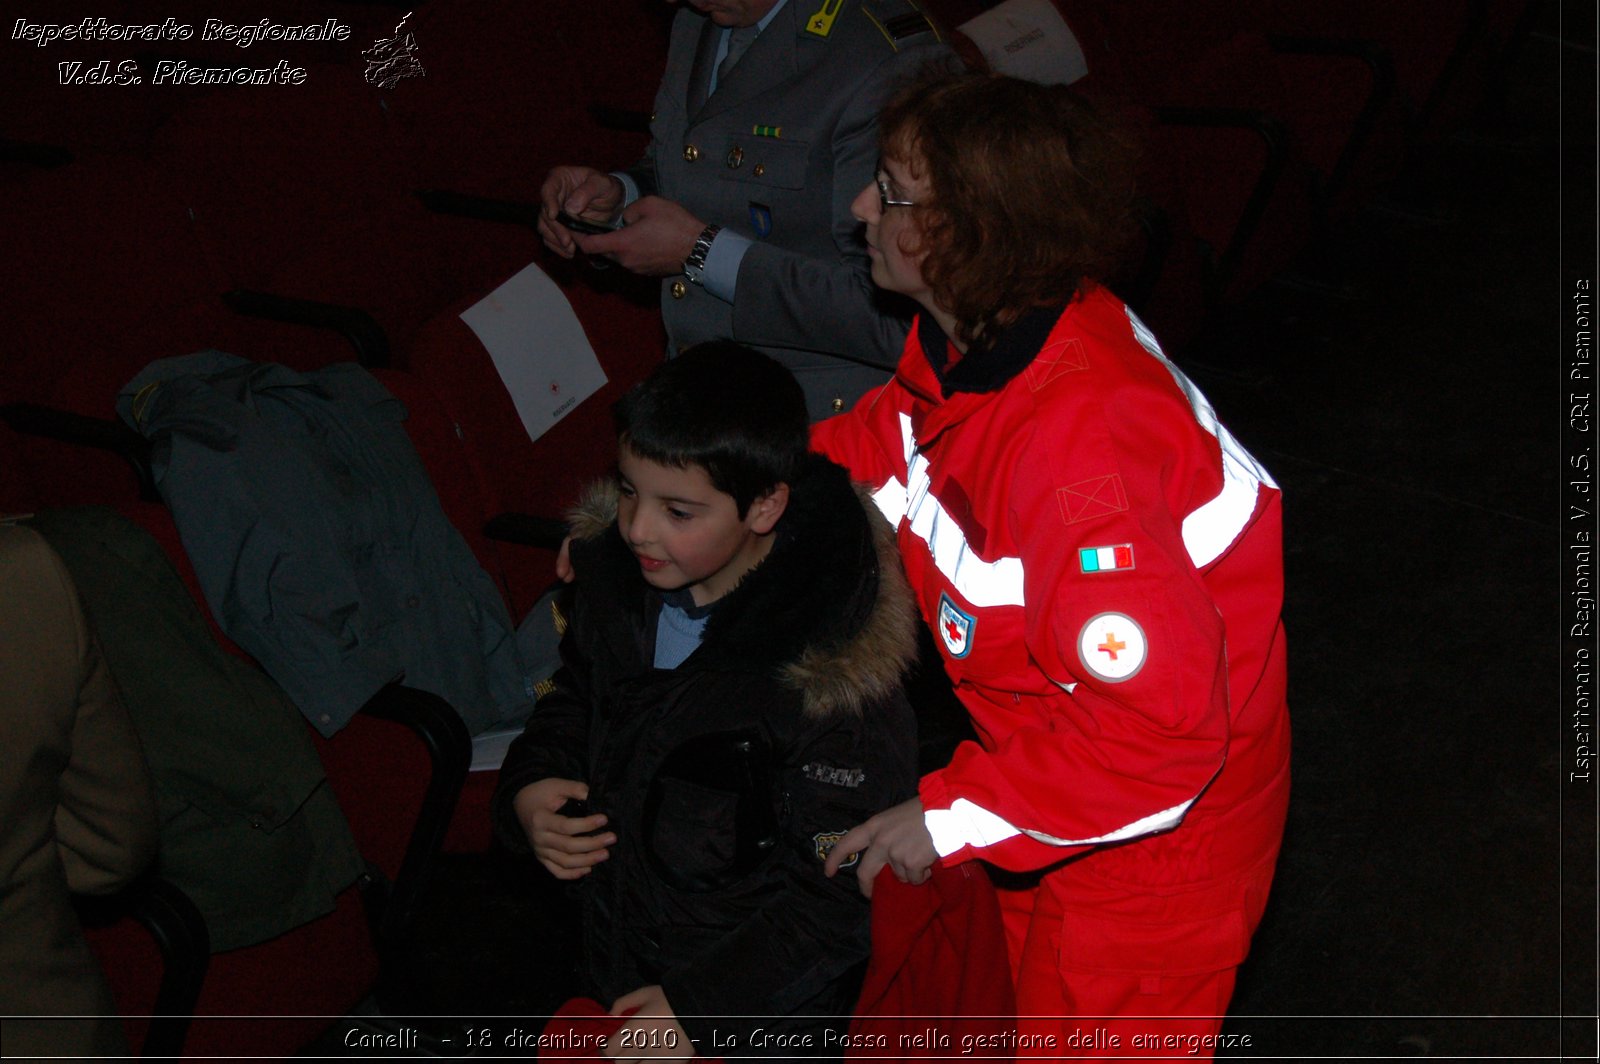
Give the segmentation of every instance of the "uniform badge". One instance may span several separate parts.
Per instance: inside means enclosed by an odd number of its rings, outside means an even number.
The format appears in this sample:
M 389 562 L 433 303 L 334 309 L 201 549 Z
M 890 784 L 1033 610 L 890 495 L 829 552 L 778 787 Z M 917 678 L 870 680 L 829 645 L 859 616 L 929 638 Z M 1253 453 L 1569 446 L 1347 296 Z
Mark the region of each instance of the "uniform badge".
M 959 659 L 966 657 L 971 648 L 971 640 L 976 617 L 963 611 L 945 594 L 941 593 L 938 610 L 938 630 L 951 657 Z
M 813 838 L 816 856 L 821 861 L 825 861 L 833 848 L 844 836 L 846 832 L 823 832 L 815 834 Z M 860 855 L 858 851 L 840 864 L 841 869 L 853 867 L 859 862 Z
M 771 209 L 766 205 L 752 201 L 749 204 L 749 217 L 752 228 L 758 237 L 765 238 L 771 233 L 773 225 Z
M 1080 548 L 1079 552 L 1081 572 L 1085 574 L 1123 570 L 1130 570 L 1135 568 L 1132 544 L 1117 544 L 1106 546 Z
M 823 38 L 828 37 L 835 21 L 843 4 L 843 0 L 824 0 L 816 12 L 807 19 L 806 28 L 807 32 Z
M 1120 683 L 1133 678 L 1142 668 L 1148 656 L 1148 644 L 1142 628 L 1128 615 L 1117 612 L 1104 612 L 1090 619 L 1084 626 L 1078 638 L 1078 656 L 1085 669 L 1096 678 L 1106 683 Z

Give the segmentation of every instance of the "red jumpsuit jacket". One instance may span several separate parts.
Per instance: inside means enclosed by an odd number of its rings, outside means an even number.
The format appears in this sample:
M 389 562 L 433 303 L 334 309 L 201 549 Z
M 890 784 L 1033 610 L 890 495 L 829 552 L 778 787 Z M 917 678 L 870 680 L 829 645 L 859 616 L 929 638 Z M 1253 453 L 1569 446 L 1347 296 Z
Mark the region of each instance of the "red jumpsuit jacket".
M 963 743 L 948 765 L 919 784 L 928 829 L 945 864 L 979 858 L 1012 872 L 1038 872 L 1062 923 L 1049 931 L 1066 964 L 1087 971 L 1209 972 L 1237 966 L 1264 907 L 1287 806 L 1289 737 L 1285 690 L 1280 497 L 1269 474 L 1217 421 L 1208 401 L 1164 355 L 1148 330 L 1109 291 L 1090 287 L 1063 311 L 1027 314 L 991 350 L 946 366 L 949 342 L 926 314 L 912 332 L 895 378 L 845 414 L 815 426 L 813 444 L 867 483 L 897 532 L 907 574 L 980 741 Z

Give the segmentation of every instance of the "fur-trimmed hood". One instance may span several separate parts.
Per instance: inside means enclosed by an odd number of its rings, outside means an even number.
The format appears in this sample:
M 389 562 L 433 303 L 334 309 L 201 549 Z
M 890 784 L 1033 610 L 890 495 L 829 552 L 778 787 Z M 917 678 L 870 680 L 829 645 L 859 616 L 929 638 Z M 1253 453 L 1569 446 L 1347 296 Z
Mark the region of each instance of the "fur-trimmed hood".
M 694 659 L 772 668 L 786 685 L 801 692 L 807 716 L 818 717 L 840 712 L 860 714 L 866 705 L 892 694 L 916 657 L 916 607 L 901 567 L 894 532 L 862 488 L 851 485 L 843 468 L 814 455 L 791 486 L 789 503 L 774 533 L 777 538 L 769 555 L 716 606 Z M 574 535 L 573 562 L 581 582 L 591 567 L 598 578 L 620 577 L 642 584 L 635 558 L 616 530 L 617 486 L 611 479 L 593 484 L 568 517 Z

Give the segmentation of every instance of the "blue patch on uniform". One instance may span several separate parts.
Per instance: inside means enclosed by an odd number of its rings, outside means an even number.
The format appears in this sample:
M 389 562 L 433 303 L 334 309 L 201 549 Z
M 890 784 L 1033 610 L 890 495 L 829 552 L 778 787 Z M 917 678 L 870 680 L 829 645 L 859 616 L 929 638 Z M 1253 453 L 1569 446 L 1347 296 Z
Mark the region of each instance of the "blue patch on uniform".
M 938 607 L 937 626 L 939 634 L 952 658 L 958 659 L 963 658 L 970 652 L 975 621 L 975 617 L 956 606 L 946 593 L 941 593 Z
M 758 237 L 764 238 L 770 235 L 773 225 L 771 210 L 768 206 L 752 201 L 749 205 L 749 217 L 752 228 Z

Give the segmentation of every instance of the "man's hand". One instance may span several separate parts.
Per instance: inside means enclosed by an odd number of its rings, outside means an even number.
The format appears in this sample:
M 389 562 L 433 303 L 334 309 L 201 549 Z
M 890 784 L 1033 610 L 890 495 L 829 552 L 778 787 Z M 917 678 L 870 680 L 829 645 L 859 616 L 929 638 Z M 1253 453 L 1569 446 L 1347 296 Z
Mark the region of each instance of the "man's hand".
M 573 216 L 609 225 L 615 221 L 624 197 L 622 183 L 612 175 L 589 167 L 577 166 L 558 166 L 550 170 L 540 190 L 541 207 L 537 230 L 546 247 L 565 258 L 572 258 L 578 248 L 574 233 L 556 220 L 558 214 L 564 210 Z
M 706 225 L 676 202 L 657 196 L 645 196 L 629 205 L 622 213 L 625 226 L 611 233 L 573 236 L 576 245 L 587 254 L 606 256 L 632 272 L 647 276 L 664 277 L 681 273 L 684 261 L 693 249 L 694 243 Z
M 830 851 L 824 866 L 825 875 L 834 877 L 842 863 L 855 853 L 862 854 L 856 870 L 859 886 L 864 896 L 871 898 L 873 882 L 884 865 L 889 865 L 900 881 L 913 884 L 925 882 L 938 855 L 924 821 L 924 811 L 920 798 L 912 798 L 874 816 L 847 832 Z
M 608 817 L 599 813 L 581 817 L 566 817 L 558 812 L 569 799 L 587 800 L 588 788 L 585 782 L 551 777 L 519 789 L 513 800 L 513 807 L 537 858 L 557 879 L 574 880 L 589 874 L 595 865 L 608 858 L 610 846 L 617 842 L 615 833 L 587 835 L 606 826 Z
M 600 1055 L 625 1063 L 647 1059 L 686 1059 L 696 1055 L 696 1049 L 678 1021 L 660 985 L 648 985 L 619 997 L 609 1010 L 614 1016 L 632 1013 L 628 1021 L 609 1037 Z

